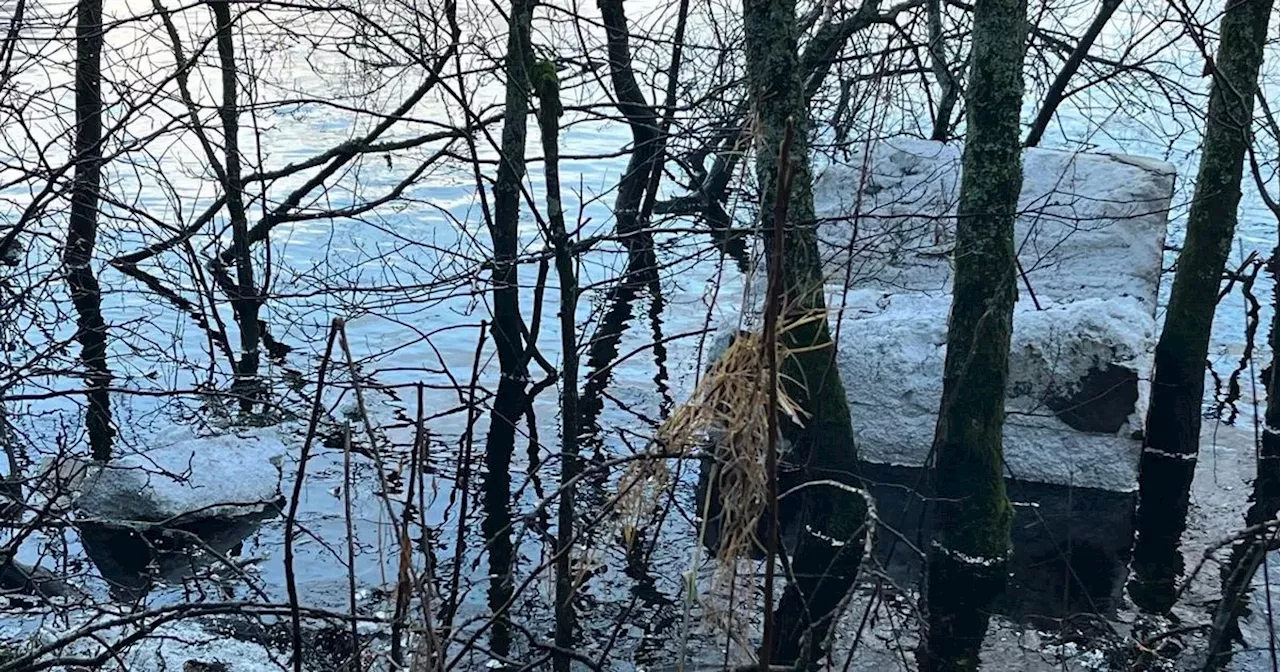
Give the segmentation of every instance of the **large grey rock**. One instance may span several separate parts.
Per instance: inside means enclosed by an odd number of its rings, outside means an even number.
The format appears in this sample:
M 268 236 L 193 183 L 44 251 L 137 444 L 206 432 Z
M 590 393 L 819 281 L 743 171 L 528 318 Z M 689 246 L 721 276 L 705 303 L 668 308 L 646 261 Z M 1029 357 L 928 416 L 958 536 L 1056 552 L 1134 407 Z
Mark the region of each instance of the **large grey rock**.
M 1011 476 L 1032 481 L 1124 491 L 1136 489 L 1138 456 L 1156 333 L 1155 313 L 1168 208 L 1175 174 L 1169 164 L 1138 158 L 1032 149 L 1024 154 L 1024 184 L 1015 239 L 1024 276 L 1015 313 L 1005 439 L 1006 462 Z M 848 395 L 861 458 L 872 462 L 905 466 L 921 466 L 931 447 L 939 403 L 950 305 L 951 259 L 960 173 L 960 146 L 914 140 L 892 140 L 873 146 L 869 160 L 858 156 L 822 171 L 815 184 L 820 244 L 828 277 L 828 300 L 841 324 L 837 357 Z

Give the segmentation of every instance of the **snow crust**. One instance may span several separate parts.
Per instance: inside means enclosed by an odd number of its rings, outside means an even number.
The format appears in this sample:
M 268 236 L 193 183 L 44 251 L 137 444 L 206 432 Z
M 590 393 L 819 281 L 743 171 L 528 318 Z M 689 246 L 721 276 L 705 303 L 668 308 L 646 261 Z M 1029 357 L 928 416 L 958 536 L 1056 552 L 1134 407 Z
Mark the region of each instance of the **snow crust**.
M 1133 437 L 1143 426 L 1156 331 L 1155 312 L 1174 169 L 1171 165 L 1145 158 L 1032 149 L 1024 153 L 1024 182 L 1014 240 L 1025 279 L 1018 280 L 1004 449 L 1010 475 L 1026 480 L 1120 491 L 1135 490 L 1141 441 Z M 930 451 L 941 394 L 962 146 L 917 140 L 888 140 L 872 146 L 869 153 L 827 167 L 815 182 L 815 199 L 829 303 L 840 321 L 837 360 L 846 387 L 860 456 L 875 463 L 920 467 Z M 1106 410 L 1125 419 L 1120 428 L 1086 432 L 1067 424 L 1049 402 L 1080 392 L 1087 377 L 1105 371 L 1136 378 L 1136 394 L 1118 394 L 1125 407 Z
M 176 620 L 157 626 L 143 638 L 133 643 L 121 646 L 123 641 L 137 634 L 136 626 L 102 626 L 103 622 L 126 616 L 128 611 L 110 606 L 105 606 L 92 615 L 88 609 L 68 614 L 69 622 L 61 625 L 46 623 L 37 627 L 34 635 L 10 637 L 9 641 L 22 642 L 22 646 L 42 645 L 84 629 L 94 628 L 97 637 L 81 637 L 53 655 L 64 657 L 91 657 L 101 655 L 109 645 L 116 649 L 103 665 L 95 669 L 104 672 L 173 672 L 189 669 L 196 670 L 219 669 L 220 664 L 229 672 L 280 672 L 291 668 L 287 652 L 274 650 L 258 643 L 225 636 L 209 626 L 209 619 L 199 618 Z M 87 668 L 59 667 L 53 669 L 70 671 Z M 316 669 L 304 663 L 304 670 Z
M 213 517 L 231 517 L 261 512 L 280 497 L 280 463 L 287 450 L 283 440 L 269 430 L 207 437 L 196 437 L 188 432 L 175 432 L 159 439 L 160 445 L 137 453 L 122 455 L 105 467 L 96 467 L 84 477 L 73 505 L 82 516 L 101 519 L 158 522 L 181 516 L 184 521 Z

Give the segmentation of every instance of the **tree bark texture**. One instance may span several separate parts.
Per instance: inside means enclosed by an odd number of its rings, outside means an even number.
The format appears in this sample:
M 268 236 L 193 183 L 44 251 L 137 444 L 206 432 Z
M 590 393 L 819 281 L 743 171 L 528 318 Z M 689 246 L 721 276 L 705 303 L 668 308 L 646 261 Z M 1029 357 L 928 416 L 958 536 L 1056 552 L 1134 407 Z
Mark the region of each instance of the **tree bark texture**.
M 101 56 L 104 38 L 101 0 L 81 0 L 77 5 L 75 99 L 76 120 L 74 146 L 75 163 L 68 231 L 63 257 L 69 291 L 77 317 L 76 339 L 81 346 L 81 363 L 85 370 L 87 389 L 86 431 L 93 459 L 103 461 L 110 458 L 115 431 L 112 425 L 109 389 L 113 377 L 107 363 L 107 329 L 101 310 L 101 290 L 92 265 L 98 222 L 102 158 L 102 131 Z
M 953 299 L 949 322 L 942 397 L 934 444 L 937 527 L 929 553 L 927 596 L 927 630 L 919 652 L 922 671 L 975 670 L 992 603 L 1003 588 L 1010 546 L 1011 508 L 1004 489 L 1002 440 L 1013 310 L 1017 295 L 1014 227 L 1022 179 L 1019 115 L 1022 99 L 1026 0 L 979 0 L 975 6 L 969 81 L 966 99 L 967 134 L 962 159 L 962 179 L 958 212 Z
M 1141 462 L 1137 532 L 1129 594 L 1136 604 L 1146 612 L 1165 613 L 1172 607 L 1176 593 L 1175 583 L 1183 568 L 1178 543 L 1185 528 L 1190 489 L 1198 452 L 1206 362 L 1218 290 L 1235 231 L 1244 160 L 1250 143 L 1252 114 L 1272 0 L 1229 0 L 1220 25 L 1221 40 L 1215 63 L 1201 160 L 1183 248 L 1179 257 L 1164 325 L 1155 352 L 1154 376 Z
M 826 310 L 821 263 L 817 247 L 809 151 L 805 131 L 808 127 L 807 101 L 797 57 L 797 31 L 794 0 L 748 0 L 743 4 L 749 94 L 753 102 L 759 131 L 756 160 L 757 181 L 762 191 L 760 209 L 765 236 L 771 240 L 775 226 L 786 226 L 780 273 L 784 325 Z M 866 505 L 859 497 L 821 487 L 808 487 L 781 503 L 783 510 L 792 509 L 802 524 L 791 562 L 793 581 L 787 587 L 774 615 L 776 637 L 769 657 L 772 663 L 814 665 L 822 655 L 822 644 L 830 627 L 830 617 L 854 582 L 863 547 L 855 538 L 865 533 Z M 781 374 L 789 381 L 787 391 L 809 414 L 803 428 L 784 419 L 782 432 L 792 448 L 782 459 L 779 489 L 784 492 L 800 482 L 824 477 L 856 484 L 856 453 L 845 391 L 835 364 L 835 350 L 824 313 L 821 318 L 787 331 L 783 342 L 794 351 L 781 364 Z M 776 194 L 779 151 L 789 122 L 797 129 L 788 160 L 791 187 L 788 194 Z M 771 222 L 777 198 L 790 198 L 786 222 Z

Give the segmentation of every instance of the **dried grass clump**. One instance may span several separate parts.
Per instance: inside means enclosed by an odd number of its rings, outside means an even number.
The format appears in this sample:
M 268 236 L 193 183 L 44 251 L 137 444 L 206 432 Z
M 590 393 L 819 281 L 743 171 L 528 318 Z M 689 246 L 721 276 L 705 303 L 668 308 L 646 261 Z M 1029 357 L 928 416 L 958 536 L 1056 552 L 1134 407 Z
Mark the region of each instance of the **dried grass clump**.
M 797 353 L 786 346 L 786 332 L 826 318 L 825 312 L 815 311 L 778 326 L 776 337 L 767 340 L 761 331 L 740 332 L 695 388 L 691 398 L 675 410 L 658 430 L 657 441 L 669 453 L 691 454 L 708 445 L 714 464 L 712 481 L 720 499 L 718 565 L 729 569 L 736 558 L 747 556 L 762 545 L 755 535 L 768 500 L 765 464 L 768 445 L 769 383 L 777 386 L 778 413 L 802 426 L 806 414 L 787 392 L 788 379 L 781 375 L 769 382 L 765 355 L 769 342 L 776 348 L 778 366 Z M 621 479 L 619 506 L 623 514 L 624 537 L 629 539 L 648 508 L 645 483 L 667 485 L 670 481 L 663 460 L 637 461 Z

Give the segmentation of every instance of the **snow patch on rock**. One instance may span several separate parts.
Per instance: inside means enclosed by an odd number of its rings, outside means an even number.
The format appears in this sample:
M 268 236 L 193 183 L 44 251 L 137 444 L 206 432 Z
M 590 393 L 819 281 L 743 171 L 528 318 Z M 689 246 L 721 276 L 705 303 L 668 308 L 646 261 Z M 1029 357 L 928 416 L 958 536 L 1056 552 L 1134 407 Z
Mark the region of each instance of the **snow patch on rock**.
M 261 512 L 280 499 L 281 461 L 287 450 L 283 441 L 274 432 L 257 430 L 249 432 L 197 438 L 188 432 L 173 434 L 161 439 L 161 445 L 137 453 L 122 455 L 105 467 L 93 467 L 80 482 L 74 506 L 82 517 L 110 520 L 158 522 L 181 518 L 179 522 L 214 517 L 233 517 Z
M 1156 335 L 1155 310 L 1174 171 L 1171 165 L 1146 158 L 1033 149 L 1024 152 L 1024 182 L 1015 236 L 1020 268 L 1011 355 L 1005 445 L 1009 475 L 1028 480 L 1120 491 L 1135 490 L 1140 444 Z M 827 278 L 828 304 L 840 322 L 837 361 L 846 387 L 861 458 L 874 462 L 905 466 L 922 466 L 931 448 L 941 394 L 960 180 L 960 145 L 897 138 L 878 143 L 866 155 L 828 166 L 814 183 L 819 245 Z
M 1026 282 L 1019 282 L 1020 300 L 1030 300 L 1030 290 L 1041 300 L 1075 301 L 1086 298 L 1133 297 L 1155 309 L 1167 218 L 1175 174 L 1171 164 L 1135 157 L 1030 149 L 1023 154 L 1024 179 L 1014 240 Z M 819 237 L 829 282 L 855 289 L 878 289 L 885 293 L 949 293 L 960 179 L 961 145 L 909 139 L 893 139 L 873 145 L 869 161 L 861 154 L 826 168 L 814 182 L 815 211 L 820 220 Z

